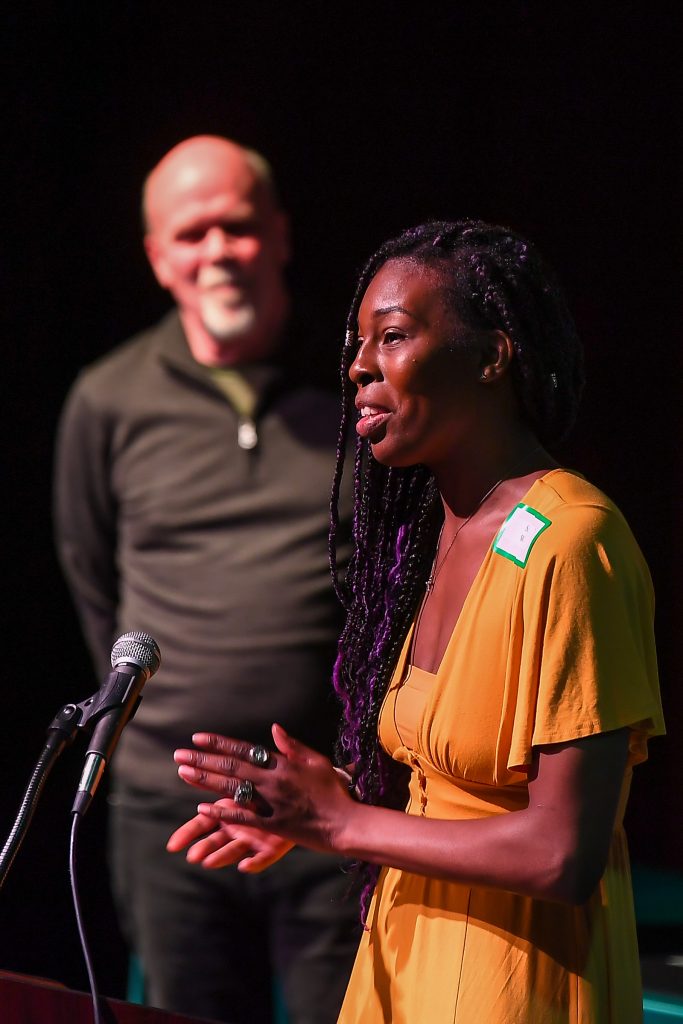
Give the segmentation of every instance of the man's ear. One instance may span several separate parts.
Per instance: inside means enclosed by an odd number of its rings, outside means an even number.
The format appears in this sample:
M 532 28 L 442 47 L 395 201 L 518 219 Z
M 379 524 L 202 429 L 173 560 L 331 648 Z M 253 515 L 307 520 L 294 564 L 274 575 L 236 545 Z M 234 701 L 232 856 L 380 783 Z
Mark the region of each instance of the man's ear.
M 500 380 L 507 375 L 511 363 L 514 357 L 514 346 L 509 336 L 501 330 L 488 331 L 484 336 L 485 340 L 480 352 L 480 382 L 485 383 L 493 383 Z
M 148 233 L 144 236 L 143 243 L 147 257 L 158 283 L 164 288 L 168 288 L 168 268 L 165 260 L 161 253 L 157 238 L 154 234 Z

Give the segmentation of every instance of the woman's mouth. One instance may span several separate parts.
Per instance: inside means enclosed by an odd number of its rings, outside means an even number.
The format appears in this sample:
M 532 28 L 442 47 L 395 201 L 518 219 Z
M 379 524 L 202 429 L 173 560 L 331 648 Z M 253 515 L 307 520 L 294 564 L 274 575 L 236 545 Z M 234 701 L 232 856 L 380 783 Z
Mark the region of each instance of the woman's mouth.
M 391 414 L 388 410 L 382 407 L 368 405 L 364 405 L 359 408 L 360 417 L 356 425 L 356 431 L 362 437 L 372 440 L 375 433 L 384 426 Z

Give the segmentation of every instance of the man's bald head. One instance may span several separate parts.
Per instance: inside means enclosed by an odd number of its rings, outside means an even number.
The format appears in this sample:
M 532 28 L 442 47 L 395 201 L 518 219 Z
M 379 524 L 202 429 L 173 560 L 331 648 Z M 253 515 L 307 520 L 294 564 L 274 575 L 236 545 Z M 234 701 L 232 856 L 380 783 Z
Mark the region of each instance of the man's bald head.
M 287 216 L 280 210 L 268 162 L 257 153 L 216 136 L 195 136 L 175 146 L 150 173 L 144 187 L 145 248 L 159 284 L 170 291 L 176 300 L 192 352 L 200 362 L 229 365 L 266 358 L 277 342 L 288 305 L 282 270 L 289 259 Z
M 202 135 L 186 139 L 171 149 L 150 172 L 144 182 L 142 193 L 142 214 L 145 231 L 150 229 L 150 221 L 160 200 L 170 199 L 178 188 L 189 186 L 202 175 L 208 176 L 217 171 L 234 175 L 236 181 L 243 171 L 249 175 L 254 187 L 262 189 L 265 197 L 269 198 L 274 207 L 279 207 L 279 202 L 272 169 L 268 161 L 259 153 L 220 136 Z

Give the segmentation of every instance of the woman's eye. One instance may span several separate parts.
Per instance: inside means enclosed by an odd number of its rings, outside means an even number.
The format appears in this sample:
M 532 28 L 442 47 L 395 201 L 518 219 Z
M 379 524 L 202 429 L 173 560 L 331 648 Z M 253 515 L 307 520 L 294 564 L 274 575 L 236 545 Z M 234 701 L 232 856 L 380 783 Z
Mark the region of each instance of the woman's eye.
M 388 330 L 384 332 L 383 339 L 384 343 L 391 343 L 402 340 L 404 336 L 403 334 L 395 330 Z

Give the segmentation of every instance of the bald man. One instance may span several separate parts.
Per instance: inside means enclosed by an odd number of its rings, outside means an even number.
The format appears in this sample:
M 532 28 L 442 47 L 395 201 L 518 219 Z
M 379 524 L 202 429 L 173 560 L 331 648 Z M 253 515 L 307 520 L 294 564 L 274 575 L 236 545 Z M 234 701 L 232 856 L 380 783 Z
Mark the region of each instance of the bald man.
M 147 687 L 139 711 L 124 733 L 112 765 L 111 855 L 115 893 L 125 933 L 142 961 L 148 1002 L 163 1008 L 236 1024 L 272 1021 L 274 1001 L 284 1000 L 291 1024 L 328 1024 L 336 1018 L 357 942 L 356 910 L 339 863 L 297 848 L 264 874 L 244 875 L 231 868 L 211 872 L 164 852 L 169 833 L 194 813 L 198 795 L 177 779 L 172 750 L 188 744 L 193 731 L 210 729 L 268 745 L 271 722 L 277 721 L 317 749 L 332 749 L 338 713 L 328 680 L 340 621 L 327 570 L 327 513 L 336 439 L 337 400 L 290 373 L 289 356 L 298 336 L 289 323 L 289 299 L 283 272 L 289 258 L 288 224 L 264 158 L 223 138 L 195 137 L 175 146 L 150 174 L 144 186 L 145 248 L 157 281 L 174 297 L 175 308 L 159 323 L 81 372 L 67 399 L 58 435 L 55 484 L 55 522 L 59 554 L 99 675 L 106 673 L 113 639 L 129 629 L 147 630 L 160 644 L 163 665 Z

